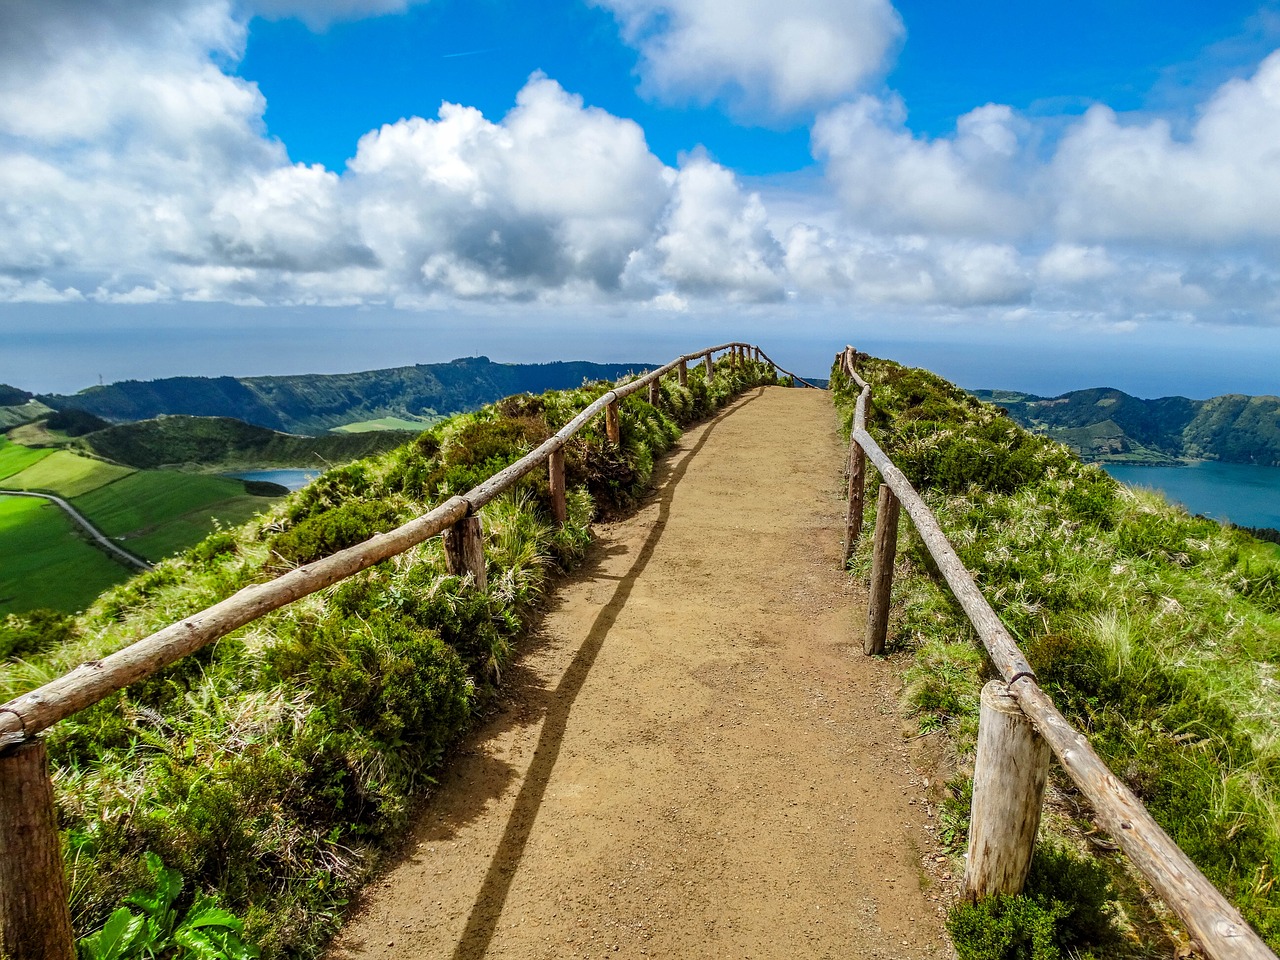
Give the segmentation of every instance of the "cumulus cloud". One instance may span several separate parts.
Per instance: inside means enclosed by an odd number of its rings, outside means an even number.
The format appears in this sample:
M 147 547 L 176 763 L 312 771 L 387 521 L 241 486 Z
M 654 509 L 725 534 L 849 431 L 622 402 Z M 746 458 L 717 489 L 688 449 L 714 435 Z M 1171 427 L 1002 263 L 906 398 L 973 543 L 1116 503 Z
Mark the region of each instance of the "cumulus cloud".
M 866 96 L 822 115 L 814 125 L 812 137 L 815 154 L 826 163 L 827 172 L 851 216 L 860 223 L 879 230 L 967 235 L 1010 235 L 1022 232 L 1035 210 L 1027 198 L 1020 162 L 1024 160 L 1027 125 L 1008 106 L 988 104 L 958 118 L 955 137 L 929 140 L 915 136 L 906 127 L 906 109 L 899 97 L 882 99 Z
M 642 52 L 641 72 L 645 87 L 660 98 L 706 102 L 724 95 L 741 111 L 788 115 L 828 105 L 855 92 L 866 79 L 879 73 L 904 32 L 902 22 L 889 0 L 792 0 L 786 4 L 768 0 L 595 0 L 612 11 L 621 24 L 624 38 Z
M 1167 120 L 1124 124 L 1107 106 L 1095 106 L 1064 138 L 1052 166 L 1052 183 L 1061 197 L 1055 220 L 1064 235 L 1084 239 L 1155 240 L 1200 244 L 1231 243 L 1280 238 L 1280 74 L 1280 50 L 1267 58 L 1251 78 L 1229 81 L 1205 104 L 1185 140 L 1176 138 Z
M 229 0 L 22 0 L 0 5 L 0 301 L 142 303 L 185 299 L 248 304 L 393 304 L 412 308 L 478 300 L 643 304 L 651 316 L 717 302 L 838 304 L 852 310 L 884 307 L 954 316 L 1172 317 L 1243 323 L 1280 321 L 1280 52 L 1210 96 L 1182 135 L 1166 120 L 1118 115 L 1103 106 L 1053 128 L 997 103 L 978 106 L 944 136 L 916 135 L 898 97 L 858 95 L 902 32 L 888 2 L 723 3 L 710 0 L 606 0 L 642 54 L 646 81 L 666 95 L 728 95 L 774 114 L 822 106 L 811 135 L 822 176 L 796 179 L 789 190 L 741 178 L 697 148 L 671 168 L 652 153 L 638 124 L 594 107 L 547 76 L 533 75 L 502 117 L 456 103 L 367 132 L 343 172 L 294 163 L 263 123 L 267 103 L 256 86 L 230 72 L 243 50 L 249 15 L 298 15 L 314 24 L 399 9 L 409 0 L 315 3 L 264 0 L 251 8 Z

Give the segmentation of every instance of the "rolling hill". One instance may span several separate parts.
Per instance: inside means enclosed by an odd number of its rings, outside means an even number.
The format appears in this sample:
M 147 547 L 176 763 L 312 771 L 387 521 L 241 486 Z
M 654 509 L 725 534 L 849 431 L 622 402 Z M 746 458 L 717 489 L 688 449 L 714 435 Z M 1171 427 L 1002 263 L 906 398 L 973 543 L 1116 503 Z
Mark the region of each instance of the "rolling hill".
M 1017 423 L 1065 443 L 1086 461 L 1145 463 L 1172 463 L 1182 459 L 1201 459 L 1280 466 L 1280 396 L 1223 395 L 1206 400 L 1173 397 L 1145 400 L 1111 388 L 1090 388 L 1050 398 L 1012 391 L 990 390 L 972 391 L 979 398 L 1004 408 Z
M 543 364 L 504 364 L 479 356 L 440 363 L 345 374 L 232 378 L 179 377 L 147 381 L 126 381 L 88 388 L 73 395 L 43 395 L 37 400 L 57 410 L 80 409 L 113 422 L 140 421 L 171 414 L 233 418 L 268 429 L 298 434 L 318 434 L 346 425 L 384 419 L 424 421 L 440 415 L 471 410 L 511 394 L 577 387 L 585 380 L 612 380 L 629 372 L 646 368 L 645 364 L 601 364 L 586 362 L 562 362 Z

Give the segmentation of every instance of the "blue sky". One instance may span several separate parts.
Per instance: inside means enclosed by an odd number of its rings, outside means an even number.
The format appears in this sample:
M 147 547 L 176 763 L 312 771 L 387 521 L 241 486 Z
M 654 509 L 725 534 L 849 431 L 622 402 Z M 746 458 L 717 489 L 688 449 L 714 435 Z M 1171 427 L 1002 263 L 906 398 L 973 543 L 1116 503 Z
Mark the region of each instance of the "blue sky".
M 725 338 L 749 337 L 803 372 L 820 373 L 846 341 L 936 369 L 964 384 L 1050 392 L 1105 383 L 1148 395 L 1280 391 L 1274 362 L 1280 339 L 1280 2 L 935 3 L 915 0 L 608 0 L 516 3 L 505 0 L 13 0 L 0 13 L 0 380 L 35 390 L 73 390 L 105 378 L 336 371 L 485 354 L 503 360 L 571 358 L 650 361 Z

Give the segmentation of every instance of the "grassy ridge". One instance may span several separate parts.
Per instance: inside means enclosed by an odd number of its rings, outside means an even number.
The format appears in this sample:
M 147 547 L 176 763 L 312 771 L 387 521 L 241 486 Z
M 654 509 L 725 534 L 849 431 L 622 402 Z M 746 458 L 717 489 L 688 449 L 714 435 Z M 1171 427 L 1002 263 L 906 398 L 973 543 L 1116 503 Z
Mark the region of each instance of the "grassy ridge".
M 1084 459 L 1137 463 L 1172 463 L 1178 458 L 1209 459 L 1241 463 L 1280 464 L 1280 398 L 1269 396 L 1225 395 L 1202 401 L 1173 396 L 1146 401 L 1112 388 L 1091 388 L 1048 398 L 1011 391 L 974 391 L 980 399 L 1003 406 L 1018 423 L 1062 441 Z
M 72 611 L 86 609 L 103 590 L 129 576 L 122 566 L 78 536 L 69 518 L 55 505 L 34 498 L 0 496 L 0 557 L 5 558 L 0 568 L 0 616 L 41 607 Z
M 872 433 L 925 497 L 983 591 L 1021 644 L 1047 691 L 1176 841 L 1274 947 L 1280 944 L 1280 893 L 1271 881 L 1280 858 L 1280 697 L 1274 673 L 1280 658 L 1280 565 L 1271 546 L 1209 521 L 1195 519 L 1151 493 L 1130 491 L 1044 437 L 1032 436 L 1001 413 L 930 373 L 870 360 L 863 375 L 873 385 Z M 964 757 L 973 747 L 983 660 L 966 620 L 939 582 L 917 536 L 903 530 L 903 568 L 895 603 L 895 643 L 915 651 L 907 702 L 924 730 L 946 727 Z M 1078 841 L 1094 827 L 1071 783 L 1059 776 L 1057 831 Z M 1107 949 L 1142 955 L 1143 933 L 1135 926 L 1140 907 L 1131 902 L 1116 908 L 1128 940 Z M 1038 953 L 967 952 L 962 957 L 1028 956 L 1048 958 L 1088 948 L 1088 943 L 1062 941 Z M 968 810 L 962 782 L 947 827 L 958 849 L 964 843 Z M 856 395 L 837 377 L 837 398 L 848 418 Z M 866 544 L 853 562 L 859 572 L 870 568 Z
M 317 468 L 375 455 L 400 445 L 410 439 L 406 433 L 369 433 L 358 436 L 329 435 L 317 437 L 307 437 L 281 433 L 234 419 L 219 417 L 167 416 L 156 419 L 119 425 L 90 433 L 82 441 L 97 455 L 141 469 L 168 467 L 217 467 L 224 470 L 275 466 Z M 426 425 L 408 426 L 416 434 Z
M 641 366 L 579 362 L 539 364 L 499 364 L 481 356 L 442 363 L 345 374 L 262 377 L 240 379 L 185 377 L 142 382 L 130 381 L 88 388 L 75 395 L 41 398 L 57 409 L 81 409 L 114 421 L 145 420 L 168 414 L 234 418 L 275 430 L 314 435 L 343 425 L 390 417 L 410 420 L 474 409 L 508 395 L 574 387 L 588 380 L 619 377 Z
M 556 569 L 581 558 L 594 514 L 625 511 L 650 484 L 655 460 L 692 423 L 764 377 L 764 366 L 746 363 L 733 373 L 723 362 L 713 383 L 692 371 L 687 390 L 667 381 L 656 409 L 637 393 L 621 403 L 622 444 L 609 444 L 598 419 L 565 447 L 570 519 L 563 528 L 551 523 L 545 471 L 537 471 L 483 510 L 490 584 L 480 592 L 445 571 L 438 539 L 280 611 L 52 729 L 47 740 L 56 767 L 60 816 L 66 832 L 74 920 L 82 934 L 97 928 L 130 891 L 147 882 L 141 854 L 151 850 L 189 879 L 189 890 L 211 893 L 246 920 L 247 937 L 261 944 L 264 957 L 313 956 L 335 925 L 342 908 L 431 782 L 448 746 L 485 702 Z M 8 698 L 84 660 L 99 657 L 237 590 L 419 514 L 524 455 L 609 388 L 601 384 L 570 391 L 518 397 L 448 421 L 396 451 L 330 471 L 260 520 L 212 536 L 185 554 L 103 595 L 77 625 L 77 639 L 31 662 L 0 667 L 0 697 Z

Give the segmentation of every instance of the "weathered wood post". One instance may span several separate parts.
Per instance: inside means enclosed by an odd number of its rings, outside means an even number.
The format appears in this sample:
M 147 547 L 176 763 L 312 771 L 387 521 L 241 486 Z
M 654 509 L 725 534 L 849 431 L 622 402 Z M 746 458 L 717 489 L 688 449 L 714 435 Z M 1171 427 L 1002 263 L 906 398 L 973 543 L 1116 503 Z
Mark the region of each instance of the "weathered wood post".
M 480 518 L 473 515 L 464 518 L 443 532 L 446 566 L 449 573 L 460 576 L 471 572 L 476 589 L 484 590 L 487 585 L 487 571 L 484 553 L 483 530 Z
M 658 406 L 661 394 L 660 389 L 659 378 L 656 377 L 648 383 L 648 402 L 653 406 Z
M 681 359 L 677 368 L 678 380 L 680 387 L 687 387 L 688 368 L 687 363 L 684 359 Z
M 565 458 L 563 448 L 558 446 L 550 455 L 548 460 L 549 482 L 553 517 L 557 523 L 564 524 L 567 519 L 566 486 L 565 473 Z
M 605 411 L 605 418 L 606 432 L 608 440 L 615 444 L 620 444 L 620 423 L 618 401 L 615 399 L 607 404 Z
M 867 632 L 864 641 L 864 652 L 868 655 L 880 655 L 885 651 L 896 547 L 900 501 L 887 484 L 882 482 L 879 488 L 868 614 Z
M 729 349 L 730 371 L 736 371 L 737 367 L 737 345 L 732 345 Z
M 844 565 L 848 564 L 860 536 L 865 504 L 865 493 L 866 455 L 859 443 L 850 435 L 847 483 L 847 505 L 846 528 L 844 551 Z
M 8 960 L 75 960 L 75 947 L 68 906 L 69 891 L 60 848 L 53 792 L 44 742 L 32 739 L 0 754 L 0 955 Z
M 996 894 L 1020 894 L 1030 870 L 1041 813 L 1050 757 L 1050 746 L 1039 736 L 1003 681 L 990 681 L 982 689 L 980 721 L 974 777 L 968 857 L 964 880 L 964 895 L 971 900 Z
M 704 364 L 706 378 L 709 384 L 714 376 L 714 366 L 711 352 L 707 352 L 704 356 Z

